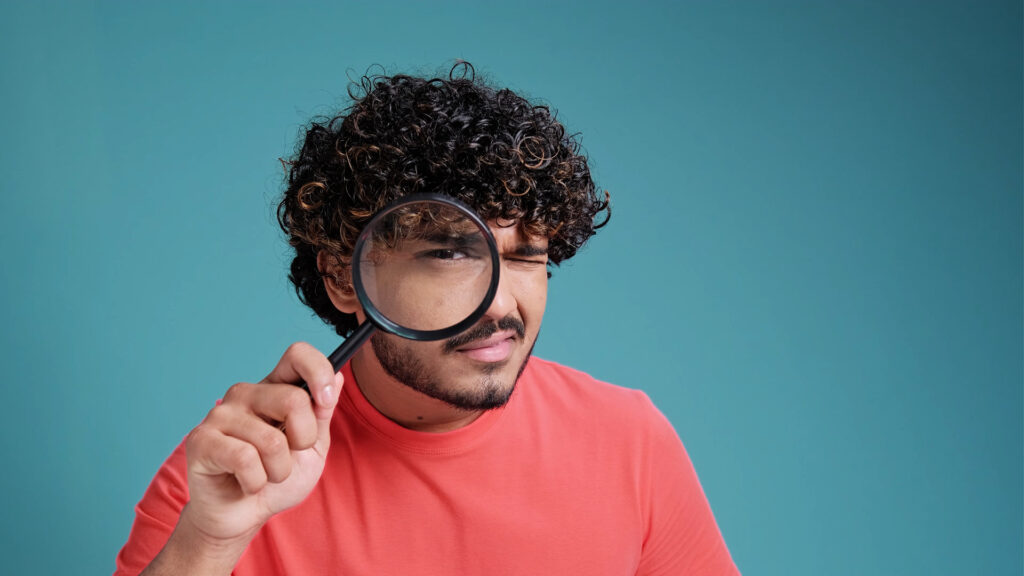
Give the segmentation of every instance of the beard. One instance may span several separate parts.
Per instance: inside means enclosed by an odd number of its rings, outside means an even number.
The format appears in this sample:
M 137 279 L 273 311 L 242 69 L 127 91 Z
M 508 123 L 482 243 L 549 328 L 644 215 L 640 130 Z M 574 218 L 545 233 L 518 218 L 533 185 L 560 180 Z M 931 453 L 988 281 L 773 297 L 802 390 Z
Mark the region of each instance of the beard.
M 525 356 L 512 383 L 507 386 L 495 373 L 504 363 L 486 364 L 480 372 L 479 379 L 470 390 L 453 389 L 444 385 L 444 375 L 431 372 L 418 357 L 405 351 L 396 343 L 397 337 L 378 331 L 371 336 L 371 344 L 379 362 L 384 371 L 399 382 L 421 393 L 459 409 L 469 411 L 488 410 L 504 406 L 508 401 L 531 356 L 536 339 Z M 514 330 L 521 340 L 525 335 L 525 326 L 521 320 L 510 315 L 494 323 L 478 325 L 446 341 L 440 353 L 445 355 L 455 353 L 458 348 L 477 340 L 486 339 L 499 330 Z

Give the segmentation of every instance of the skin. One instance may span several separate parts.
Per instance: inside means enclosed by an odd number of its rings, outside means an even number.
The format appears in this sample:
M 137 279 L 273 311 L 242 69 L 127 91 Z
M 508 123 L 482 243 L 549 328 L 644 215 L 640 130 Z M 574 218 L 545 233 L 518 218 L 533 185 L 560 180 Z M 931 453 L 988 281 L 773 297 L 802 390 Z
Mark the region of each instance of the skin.
M 499 363 L 486 363 L 475 360 L 462 351 L 446 352 L 444 342 L 414 342 L 391 335 L 377 333 L 377 338 L 384 339 L 400 355 L 414 360 L 426 377 L 445 390 L 470 396 L 485 386 L 505 397 L 512 392 L 515 381 L 537 338 L 546 304 L 547 288 L 547 240 L 543 238 L 526 238 L 516 227 L 499 227 L 490 222 L 490 227 L 497 243 L 502 266 L 498 290 L 494 300 L 478 324 L 497 324 L 504 318 L 520 319 L 525 329 L 522 338 L 509 330 L 499 331 L 496 336 L 507 335 L 511 336 L 511 351 L 507 360 Z M 457 429 L 475 420 L 484 410 L 459 407 L 422 393 L 396 378 L 385 369 L 374 349 L 379 346 L 363 346 L 352 359 L 353 373 L 364 396 L 378 411 L 402 426 L 419 431 L 442 432 Z M 340 311 L 356 314 L 361 323 L 366 319 L 356 297 L 329 280 L 327 286 L 333 303 Z
M 272 516 L 301 502 L 312 490 L 321 475 L 330 443 L 330 425 L 344 380 L 322 353 L 304 342 L 290 345 L 273 371 L 259 383 L 236 383 L 186 439 L 190 497 L 168 542 L 143 574 L 229 575 L 253 537 Z M 507 398 L 536 341 L 547 300 L 546 238 L 526 238 L 516 227 L 500 227 L 490 223 L 501 257 L 501 274 L 497 295 L 477 327 L 513 318 L 522 322 L 523 335 L 506 328 L 487 337 L 509 351 L 501 361 L 481 361 L 478 339 L 446 351 L 444 342 L 414 342 L 388 335 L 379 336 L 400 358 L 413 359 L 434 387 L 465 397 L 479 396 L 482 389 Z M 353 373 L 364 396 L 380 412 L 403 427 L 426 432 L 445 432 L 468 425 L 484 412 L 484 408 L 468 408 L 428 395 L 395 378 L 374 351 L 377 346 L 363 346 L 352 360 Z M 360 321 L 366 320 L 357 299 L 328 276 L 324 281 L 335 307 L 344 312 L 356 314 Z M 315 402 L 293 383 L 307 382 Z

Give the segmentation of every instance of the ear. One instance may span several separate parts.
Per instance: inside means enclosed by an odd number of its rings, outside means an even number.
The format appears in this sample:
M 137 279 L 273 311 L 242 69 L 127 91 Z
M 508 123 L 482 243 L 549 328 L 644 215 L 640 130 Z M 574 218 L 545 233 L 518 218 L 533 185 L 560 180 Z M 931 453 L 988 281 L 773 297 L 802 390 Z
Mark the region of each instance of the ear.
M 334 306 L 340 311 L 347 314 L 354 314 L 362 310 L 351 281 L 350 269 L 322 249 L 317 255 L 317 266 L 323 279 L 325 288 Z

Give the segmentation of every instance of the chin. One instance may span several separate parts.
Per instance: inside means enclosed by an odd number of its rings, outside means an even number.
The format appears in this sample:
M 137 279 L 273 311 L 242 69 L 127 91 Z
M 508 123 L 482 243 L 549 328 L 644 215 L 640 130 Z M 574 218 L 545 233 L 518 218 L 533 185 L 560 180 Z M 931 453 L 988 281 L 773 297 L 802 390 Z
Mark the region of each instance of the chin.
M 489 410 L 499 408 L 507 404 L 514 389 L 514 382 L 511 386 L 491 385 L 485 384 L 474 389 L 465 391 L 452 391 L 444 397 L 439 399 L 458 409 L 470 411 Z

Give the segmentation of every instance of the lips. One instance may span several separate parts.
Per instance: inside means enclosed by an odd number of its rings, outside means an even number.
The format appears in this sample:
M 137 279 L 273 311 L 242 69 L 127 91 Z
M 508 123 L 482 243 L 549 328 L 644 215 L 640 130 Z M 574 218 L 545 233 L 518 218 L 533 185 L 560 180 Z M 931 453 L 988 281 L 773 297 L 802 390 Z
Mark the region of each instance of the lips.
M 467 344 L 456 349 L 457 352 L 477 361 L 491 363 L 507 360 L 511 354 L 514 340 L 517 335 L 515 331 L 500 331 L 483 340 L 478 340 Z

